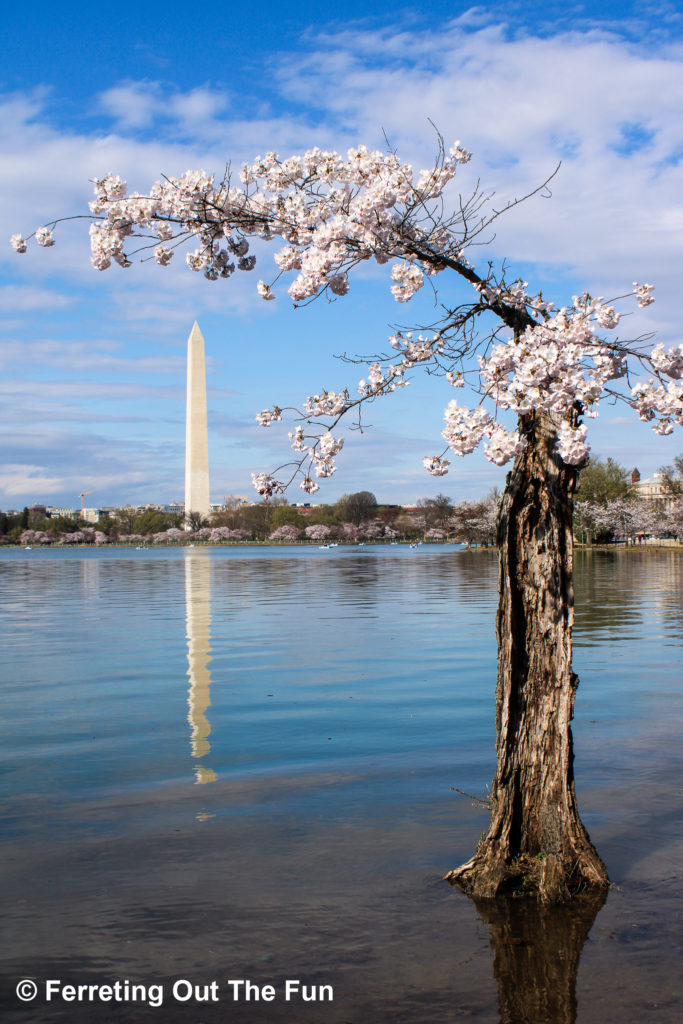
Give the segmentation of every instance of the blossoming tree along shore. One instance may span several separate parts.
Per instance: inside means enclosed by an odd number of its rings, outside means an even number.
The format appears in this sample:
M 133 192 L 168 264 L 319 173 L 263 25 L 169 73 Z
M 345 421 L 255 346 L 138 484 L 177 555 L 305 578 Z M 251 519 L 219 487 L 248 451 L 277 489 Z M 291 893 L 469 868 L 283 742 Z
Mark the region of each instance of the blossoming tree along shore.
M 93 266 L 104 271 L 114 262 L 129 268 L 137 252 L 165 267 L 186 243 L 196 246 L 185 257 L 189 269 L 216 281 L 256 267 L 249 239 L 278 243 L 273 278 L 257 282 L 263 300 L 275 301 L 283 278 L 294 303 L 347 295 L 353 273 L 367 261 L 389 266 L 392 292 L 397 302 L 407 303 L 427 281 L 439 286 L 440 322 L 422 333 L 398 332 L 390 339 L 391 351 L 373 361 L 353 397 L 348 387 L 307 397 L 290 438 L 295 457 L 278 470 L 253 476 L 257 491 L 266 497 L 281 491 L 298 476 L 309 495 L 333 472 L 344 440 L 332 434 L 341 418 L 405 385 L 416 368 L 443 375 L 448 386 L 474 394 L 474 409 L 452 398 L 445 409 L 444 450 L 424 458 L 427 471 L 440 477 L 449 470 L 449 451 L 464 457 L 483 443 L 485 456 L 499 466 L 512 460 L 499 516 L 500 598 L 497 621 L 499 656 L 496 694 L 497 770 L 491 789 L 491 826 L 472 859 L 446 876 L 479 898 L 532 887 L 542 899 L 557 900 L 608 885 L 607 873 L 579 818 L 574 791 L 571 719 L 578 680 L 572 669 L 573 580 L 572 501 L 578 470 L 588 453 L 586 418 L 598 416 L 601 397 L 620 398 L 662 435 L 683 423 L 683 352 L 614 338 L 621 314 L 603 300 L 584 293 L 560 309 L 492 265 L 479 272 L 467 257 L 473 243 L 481 246 L 490 223 L 503 211 L 488 213 L 487 197 L 478 190 L 445 215 L 447 186 L 469 154 L 457 143 L 448 152 L 441 142 L 435 165 L 417 175 L 393 153 L 354 148 L 345 156 L 317 149 L 283 160 L 274 152 L 243 167 L 238 184 L 197 171 L 157 182 L 147 195 L 128 194 L 126 184 L 111 173 L 96 182 L 90 230 Z M 652 301 L 651 285 L 637 283 L 629 294 L 643 307 Z M 284 410 L 276 405 L 256 417 L 265 426 L 283 418 Z M 52 245 L 54 223 L 35 232 L 38 244 Z M 457 300 L 456 277 L 474 289 L 467 302 Z M 14 235 L 12 245 L 21 253 L 27 241 Z

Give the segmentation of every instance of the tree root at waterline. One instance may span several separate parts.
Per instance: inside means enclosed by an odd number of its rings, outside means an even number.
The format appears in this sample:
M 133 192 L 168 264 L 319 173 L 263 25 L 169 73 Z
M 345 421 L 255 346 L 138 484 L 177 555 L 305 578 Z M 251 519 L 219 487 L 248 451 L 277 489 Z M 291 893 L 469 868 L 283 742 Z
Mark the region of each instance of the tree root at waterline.
M 595 853 L 594 858 L 597 863 L 582 863 L 579 857 L 569 868 L 554 854 L 520 855 L 508 863 L 489 856 L 476 853 L 473 858 L 465 864 L 448 872 L 444 879 L 461 888 L 469 895 L 480 899 L 493 898 L 500 896 L 531 896 L 547 902 L 564 902 L 584 893 L 602 891 L 608 889 L 609 883 L 604 866 Z
M 583 834 L 580 844 L 568 844 L 564 852 L 521 852 L 514 855 L 502 852 L 500 841 L 485 839 L 469 861 L 446 874 L 445 880 L 459 887 L 467 894 L 479 899 L 489 899 L 501 896 L 531 896 L 546 902 L 564 902 L 582 894 L 606 891 L 609 881 L 605 866 L 592 845 L 580 821 L 578 826 Z

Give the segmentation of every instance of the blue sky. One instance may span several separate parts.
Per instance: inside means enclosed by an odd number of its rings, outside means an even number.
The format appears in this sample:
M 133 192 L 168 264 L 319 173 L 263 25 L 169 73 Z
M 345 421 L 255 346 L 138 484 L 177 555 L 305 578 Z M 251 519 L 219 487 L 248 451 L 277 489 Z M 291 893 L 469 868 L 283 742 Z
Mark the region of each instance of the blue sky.
M 151 2 L 124 17 L 111 8 L 36 3 L 5 15 L 6 53 L 0 76 L 0 237 L 29 232 L 48 219 L 86 210 L 93 177 L 113 170 L 142 192 L 160 175 L 198 166 L 220 175 L 227 160 L 237 165 L 273 148 L 285 156 L 315 145 L 342 150 L 359 142 L 382 147 L 384 131 L 403 159 L 428 167 L 434 151 L 433 121 L 448 140 L 459 138 L 474 156 L 458 181 L 464 194 L 480 178 L 499 202 L 532 189 L 562 160 L 551 200 L 533 199 L 502 220 L 485 258 L 505 259 L 530 282 L 562 303 L 579 289 L 606 296 L 621 294 L 636 280 L 655 283 L 657 302 L 634 318 L 634 332 L 653 331 L 667 345 L 681 342 L 679 299 L 683 261 L 683 19 L 676 4 L 467 4 L 427 0 L 419 6 L 299 3 L 293 16 L 269 1 L 235 18 L 235 8 L 207 1 L 197 11 Z M 207 345 L 212 499 L 251 493 L 250 472 L 273 469 L 288 455 L 287 426 L 262 430 L 253 415 L 271 403 L 296 404 L 323 387 L 354 386 L 361 373 L 333 359 L 335 353 L 371 354 L 384 348 L 391 326 L 434 319 L 427 289 L 407 307 L 392 302 L 384 273 L 370 270 L 341 302 L 293 310 L 284 297 L 266 305 L 254 293 L 258 277 L 268 278 L 268 254 L 255 274 L 212 284 L 180 267 L 97 271 L 90 268 L 86 221 L 60 228 L 57 247 L 20 256 L 0 247 L 0 509 L 41 502 L 75 506 L 84 489 L 99 506 L 183 498 L 184 347 L 194 319 L 198 319 Z M 502 485 L 505 473 L 478 456 L 454 461 L 450 476 L 435 481 L 423 471 L 421 456 L 441 450 L 442 409 L 452 395 L 443 383 L 427 379 L 371 407 L 368 432 L 349 438 L 337 471 L 315 498 L 333 501 L 343 492 L 370 488 L 381 501 L 409 502 L 441 491 L 460 501 Z M 591 427 L 593 450 L 649 475 L 683 449 L 681 436 L 660 439 L 623 409 L 607 409 Z

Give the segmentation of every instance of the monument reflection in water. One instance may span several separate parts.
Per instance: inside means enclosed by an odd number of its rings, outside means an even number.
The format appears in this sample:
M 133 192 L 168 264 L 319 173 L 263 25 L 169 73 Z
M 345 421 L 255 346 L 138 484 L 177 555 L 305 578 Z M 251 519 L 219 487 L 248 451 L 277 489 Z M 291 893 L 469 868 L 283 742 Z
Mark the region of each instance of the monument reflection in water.
M 577 1013 L 576 983 L 580 957 L 589 932 L 605 899 L 605 894 L 581 897 L 569 905 L 551 906 L 524 899 L 474 900 L 479 916 L 490 927 L 490 942 L 494 952 L 493 972 L 498 988 L 500 1024 L 575 1024 Z M 216 771 L 200 760 L 211 754 L 211 726 L 207 713 L 211 705 L 211 552 L 207 549 L 185 549 L 184 558 L 188 692 L 188 722 L 191 728 L 190 740 L 196 784 L 216 782 Z
M 185 580 L 186 629 L 189 688 L 188 695 L 188 722 L 191 728 L 191 745 L 192 757 L 198 761 L 210 754 L 211 748 L 209 740 L 211 728 L 207 715 L 211 702 L 210 694 L 211 680 L 209 665 L 212 659 L 210 634 L 211 620 L 211 598 L 210 553 L 209 549 L 185 549 Z M 205 784 L 216 781 L 216 775 L 213 769 L 203 763 L 195 763 L 196 784 Z

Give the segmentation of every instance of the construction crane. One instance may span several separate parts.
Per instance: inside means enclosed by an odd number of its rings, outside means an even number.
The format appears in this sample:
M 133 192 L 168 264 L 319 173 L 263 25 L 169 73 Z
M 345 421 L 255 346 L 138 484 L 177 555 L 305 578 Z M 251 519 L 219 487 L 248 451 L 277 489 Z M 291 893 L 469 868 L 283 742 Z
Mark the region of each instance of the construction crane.
M 82 492 L 79 495 L 81 502 L 81 517 L 84 513 L 84 497 L 95 492 L 91 490 L 90 491 Z

